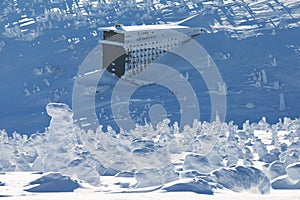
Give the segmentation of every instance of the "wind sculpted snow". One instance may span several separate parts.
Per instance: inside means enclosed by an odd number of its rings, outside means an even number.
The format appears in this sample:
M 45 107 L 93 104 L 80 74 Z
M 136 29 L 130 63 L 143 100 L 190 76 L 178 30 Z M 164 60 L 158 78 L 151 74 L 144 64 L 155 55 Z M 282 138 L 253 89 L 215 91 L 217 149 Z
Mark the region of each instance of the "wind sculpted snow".
M 50 103 L 47 107 L 47 111 L 52 118 L 49 127 L 43 134 L 37 133 L 28 138 L 15 133 L 13 137 L 8 137 L 6 131 L 1 131 L 1 158 L 0 162 L 1 172 L 20 171 L 37 171 L 48 172 L 55 171 L 69 176 L 76 180 L 85 182 L 98 187 L 102 186 L 100 180 L 107 170 L 115 170 L 114 174 L 133 172 L 130 178 L 136 181 L 130 183 L 120 182 L 119 186 L 128 190 L 152 186 L 161 186 L 156 188 L 168 191 L 183 190 L 193 191 L 197 193 L 211 194 L 218 190 L 226 188 L 235 192 L 248 191 L 263 194 L 270 192 L 270 179 L 274 189 L 283 188 L 282 181 L 286 181 L 274 174 L 274 168 L 266 168 L 269 164 L 265 158 L 274 152 L 278 152 L 278 157 L 271 165 L 276 162 L 286 163 L 282 174 L 289 178 L 290 188 L 298 188 L 297 184 L 292 184 L 293 181 L 299 181 L 299 141 L 300 119 L 291 120 L 287 118 L 283 121 L 273 125 L 268 124 L 263 118 L 258 124 L 245 122 L 241 131 L 232 123 L 226 123 L 218 121 L 209 123 L 196 121 L 192 127 L 187 127 L 181 132 L 169 121 L 165 121 L 154 127 L 150 124 L 139 126 L 130 132 L 123 132 L 119 134 L 110 129 L 110 132 L 102 132 L 101 127 L 95 132 L 82 130 L 71 120 L 72 112 L 67 105 Z M 208 141 L 204 138 L 216 130 L 222 130 L 210 151 L 204 151 L 201 140 Z

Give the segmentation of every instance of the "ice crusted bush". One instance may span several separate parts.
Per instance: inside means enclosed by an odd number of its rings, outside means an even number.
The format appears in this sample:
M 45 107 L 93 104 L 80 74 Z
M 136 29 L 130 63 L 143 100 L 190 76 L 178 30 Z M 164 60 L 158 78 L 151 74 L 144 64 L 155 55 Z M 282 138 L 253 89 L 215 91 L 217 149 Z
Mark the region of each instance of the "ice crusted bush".
M 134 171 L 134 176 L 137 180 L 135 187 L 142 187 L 165 184 L 178 178 L 175 172 L 175 168 L 170 161 L 168 147 L 166 140 L 168 139 L 162 139 L 166 133 L 166 127 L 167 121 L 160 123 L 160 128 L 155 129 L 149 124 L 142 127 L 140 126 L 136 127 L 136 129 L 129 133 L 123 131 L 117 135 L 111 128 L 108 128 L 108 132 L 104 133 L 99 127 L 95 134 L 91 132 L 80 137 L 85 147 L 103 163 L 105 167 L 110 168 L 110 171 L 114 171 L 114 176 L 117 172 L 128 171 Z
M 67 105 L 63 104 L 48 104 L 46 108 L 47 112 L 51 117 L 50 126 L 46 131 L 46 135 L 47 139 L 46 142 L 47 154 L 43 161 L 44 171 L 60 171 L 67 166 L 71 162 L 74 157 L 75 150 L 77 142 L 77 135 L 76 135 L 78 131 L 74 125 L 73 120 L 73 115 L 71 111 Z
M 12 142 L 8 137 L 7 133 L 3 130 L 1 130 L 0 133 L 0 143 L 1 141 L 0 150 L 0 168 L 0 172 L 10 171 L 14 171 L 16 168 L 15 164 L 13 163 L 15 158 L 14 150 L 13 146 L 11 142 Z
M 175 173 L 175 168 L 172 164 L 169 159 L 169 155 L 166 147 L 156 143 L 152 140 L 142 140 L 136 139 L 131 143 L 133 160 L 135 165 L 136 172 L 134 177 L 135 177 L 138 183 L 137 183 L 136 187 L 144 187 L 164 184 L 174 180 L 179 179 Z
M 75 125 L 73 121 L 73 114 L 67 105 L 63 104 L 53 103 L 46 106 L 47 112 L 51 117 L 50 125 L 46 132 L 46 137 L 45 146 L 47 151 L 42 162 L 43 171 L 50 171 L 61 172 L 68 175 L 73 176 L 77 178 L 88 182 L 93 185 L 99 185 L 100 183 L 98 167 L 101 166 L 101 162 L 94 158 L 82 147 L 81 142 L 79 138 L 80 134 L 85 133 Z
M 4 130 L 0 130 L 0 172 L 15 171 L 28 171 L 57 172 L 73 178 L 85 181 L 96 186 L 100 185 L 100 176 L 129 173 L 137 180 L 137 184 L 127 187 L 142 187 L 160 185 L 164 185 L 167 191 L 178 189 L 187 190 L 207 194 L 219 185 L 234 191 L 253 191 L 264 194 L 268 192 L 270 185 L 267 178 L 272 180 L 272 188 L 282 188 L 285 183 L 294 188 L 298 187 L 298 169 L 300 150 L 300 120 L 285 118 L 276 124 L 270 125 L 265 118 L 256 123 L 245 122 L 241 131 L 233 122 L 225 123 L 218 120 L 211 122 L 200 122 L 195 120 L 192 126 L 186 125 L 181 132 L 176 122 L 172 125 L 168 119 L 162 121 L 155 127 L 150 124 L 138 126 L 133 130 L 127 131 L 122 130 L 117 134 L 110 126 L 105 133 L 100 125 L 96 131 L 84 131 L 74 124 L 72 112 L 67 105 L 58 103 L 49 103 L 46 110 L 51 117 L 50 126 L 42 133 L 36 133 L 29 137 L 14 133 L 9 137 Z M 254 166 L 258 161 L 262 162 L 265 174 Z
M 30 147 L 30 139 L 27 138 L 27 136 L 22 136 L 19 134 L 15 132 L 12 135 L 12 137 L 8 137 L 7 133 L 4 130 L 0 130 L 0 172 L 11 171 L 27 171 L 31 170 L 31 166 L 34 161 L 37 157 L 36 151 L 35 149 Z

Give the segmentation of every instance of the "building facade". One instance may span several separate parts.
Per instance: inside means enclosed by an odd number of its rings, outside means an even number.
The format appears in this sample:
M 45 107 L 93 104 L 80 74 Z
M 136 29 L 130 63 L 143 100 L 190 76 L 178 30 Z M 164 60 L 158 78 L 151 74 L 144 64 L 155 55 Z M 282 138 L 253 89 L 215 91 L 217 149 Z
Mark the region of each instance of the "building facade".
M 116 26 L 103 29 L 103 38 L 102 42 L 103 48 L 103 65 L 109 72 L 113 73 L 119 77 L 126 76 L 132 76 L 141 72 L 153 61 L 167 52 L 179 47 L 181 43 L 186 41 L 194 36 L 205 32 L 205 30 L 201 28 L 191 28 L 186 26 L 174 25 L 170 25 L 152 25 L 130 26 L 116 25 Z

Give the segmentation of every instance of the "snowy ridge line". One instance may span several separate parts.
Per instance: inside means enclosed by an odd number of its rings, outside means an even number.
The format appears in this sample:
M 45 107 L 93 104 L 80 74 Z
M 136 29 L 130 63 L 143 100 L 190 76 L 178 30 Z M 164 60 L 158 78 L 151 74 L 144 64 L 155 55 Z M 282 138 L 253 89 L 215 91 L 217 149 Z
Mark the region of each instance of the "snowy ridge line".
M 272 125 L 268 123 L 265 118 L 256 123 L 245 122 L 241 131 L 233 122 L 228 123 L 217 121 L 211 123 L 195 121 L 192 127 L 186 125 L 181 132 L 176 124 L 170 125 L 170 120 L 165 120 L 154 127 L 150 124 L 139 126 L 129 132 L 116 133 L 112 128 L 108 128 L 108 132 L 103 132 L 100 127 L 95 131 L 86 131 L 79 128 L 72 119 L 73 113 L 66 104 L 51 103 L 47 105 L 47 112 L 52 118 L 49 126 L 44 133 L 33 134 L 29 137 L 15 133 L 10 138 L 4 130 L 0 131 L 0 150 L 1 154 L 0 167 L 0 172 L 25 171 L 58 172 L 78 180 L 84 181 L 94 186 L 101 186 L 101 176 L 131 177 L 135 182 L 120 183 L 120 188 L 112 190 L 118 192 L 122 188 L 129 191 L 136 188 L 159 187 L 163 185 L 163 190 L 170 191 L 185 190 L 203 194 L 212 194 L 218 188 L 225 188 L 237 192 L 249 190 L 256 193 L 265 194 L 270 192 L 271 184 L 277 189 L 285 187 L 300 189 L 300 175 L 299 171 L 300 161 L 300 118 L 292 120 L 287 118 Z M 215 143 L 214 147 L 208 152 L 204 148 L 206 143 Z M 217 144 L 212 136 L 218 133 Z M 184 159 L 180 158 L 184 155 Z
M 69 1 L 51 1 L 27 2 L 26 4 L 20 0 L 4 0 L 0 9 L 0 26 L 4 28 L 3 36 L 25 40 L 32 40 L 38 37 L 45 31 L 52 29 L 62 28 L 68 30 L 74 28 L 76 29 L 86 27 L 92 28 L 107 26 L 108 24 L 123 23 L 140 24 L 144 23 L 149 24 L 171 21 L 175 21 L 194 14 L 199 13 L 204 17 L 196 23 L 208 23 L 215 32 L 222 31 L 228 32 L 230 37 L 242 39 L 247 37 L 261 35 L 263 30 L 290 28 L 300 27 L 300 10 L 299 1 L 279 1 L 273 0 L 269 1 L 265 0 L 254 1 L 250 0 L 240 1 L 232 1 L 199 0 L 195 1 L 189 0 L 179 2 L 163 1 L 130 1 L 126 2 L 120 1 L 98 1 L 94 0 L 86 1 L 79 0 Z M 21 24 L 17 23 L 27 18 L 32 18 L 36 23 L 27 23 Z

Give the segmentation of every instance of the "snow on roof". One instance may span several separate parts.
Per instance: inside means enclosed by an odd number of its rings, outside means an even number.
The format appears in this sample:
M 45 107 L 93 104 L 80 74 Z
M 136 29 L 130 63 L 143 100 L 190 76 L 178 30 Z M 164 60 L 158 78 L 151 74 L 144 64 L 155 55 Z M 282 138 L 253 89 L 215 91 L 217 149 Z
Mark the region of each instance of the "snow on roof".
M 124 32 L 137 31 L 155 30 L 180 29 L 184 29 L 191 28 L 187 26 L 183 26 L 174 24 L 160 24 L 158 25 L 138 25 L 132 26 L 116 25 L 116 26 L 100 28 L 100 30 L 105 30 L 110 31 L 108 30 Z
M 161 30 L 180 29 L 185 29 L 192 28 L 188 25 L 186 25 L 184 24 L 198 17 L 202 17 L 198 14 L 196 14 L 178 22 L 174 22 L 165 24 L 147 25 L 139 25 L 129 26 L 125 26 L 121 24 L 116 24 L 116 25 L 111 27 L 107 27 L 99 28 L 99 30 L 108 31 L 116 31 L 123 32 L 138 31 Z

